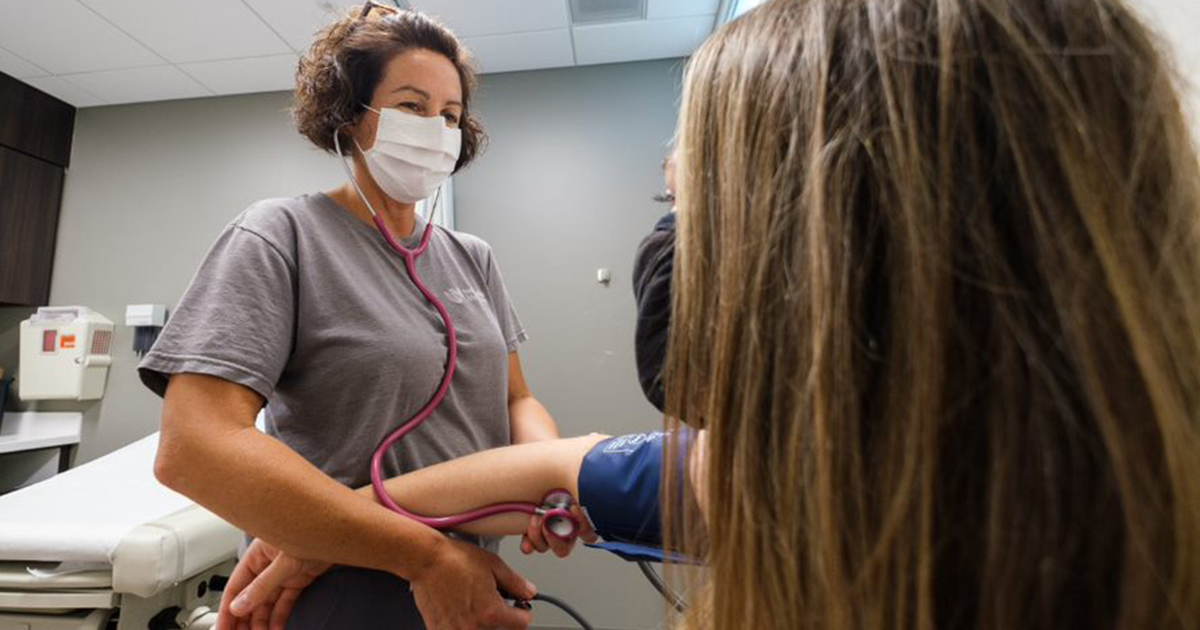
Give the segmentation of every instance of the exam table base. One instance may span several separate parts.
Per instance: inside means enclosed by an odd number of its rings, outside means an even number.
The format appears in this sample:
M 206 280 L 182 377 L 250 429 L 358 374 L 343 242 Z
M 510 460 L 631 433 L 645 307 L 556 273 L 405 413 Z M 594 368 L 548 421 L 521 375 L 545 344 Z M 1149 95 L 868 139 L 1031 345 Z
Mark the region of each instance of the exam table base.
M 188 580 L 146 598 L 126 593 L 118 593 L 106 588 L 49 588 L 13 589 L 0 587 L 0 630 L 166 630 L 170 628 L 183 628 L 193 630 L 207 630 L 214 626 L 221 593 L 208 587 L 214 577 L 227 578 L 234 568 L 234 560 L 229 560 L 200 572 Z

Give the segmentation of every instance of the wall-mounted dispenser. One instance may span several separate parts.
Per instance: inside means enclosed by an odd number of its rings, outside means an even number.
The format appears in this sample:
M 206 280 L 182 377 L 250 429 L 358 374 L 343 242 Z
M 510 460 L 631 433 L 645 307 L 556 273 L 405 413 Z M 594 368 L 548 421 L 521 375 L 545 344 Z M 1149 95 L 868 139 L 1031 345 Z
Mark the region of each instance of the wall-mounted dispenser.
M 30 319 L 20 322 L 20 359 L 17 378 L 19 396 L 23 401 L 42 400 L 94 400 L 103 397 L 108 370 L 111 363 L 111 348 L 114 325 L 110 320 L 84 307 L 72 306 L 68 307 L 41 307 Z

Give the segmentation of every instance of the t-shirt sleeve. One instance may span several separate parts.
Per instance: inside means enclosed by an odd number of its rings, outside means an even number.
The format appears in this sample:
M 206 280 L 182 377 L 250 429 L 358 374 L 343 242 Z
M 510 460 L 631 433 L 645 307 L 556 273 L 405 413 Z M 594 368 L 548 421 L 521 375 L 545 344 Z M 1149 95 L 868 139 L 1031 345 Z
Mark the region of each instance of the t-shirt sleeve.
M 185 372 L 212 375 L 251 388 L 265 398 L 270 397 L 292 350 L 295 325 L 296 267 L 279 245 L 253 229 L 234 223 L 225 229 L 202 262 L 191 283 L 156 342 L 139 366 L 139 376 L 145 385 L 161 396 L 171 375 Z
M 486 252 L 487 289 L 489 296 L 489 300 L 492 305 L 509 353 L 516 351 L 517 347 L 528 339 L 526 331 L 510 299 L 501 273 L 494 255 L 489 247 Z

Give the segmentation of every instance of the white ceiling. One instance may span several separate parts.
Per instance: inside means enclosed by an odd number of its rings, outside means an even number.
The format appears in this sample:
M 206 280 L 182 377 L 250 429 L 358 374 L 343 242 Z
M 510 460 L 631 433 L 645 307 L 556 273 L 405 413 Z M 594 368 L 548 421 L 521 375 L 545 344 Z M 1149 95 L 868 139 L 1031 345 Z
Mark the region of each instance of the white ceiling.
M 357 3 L 350 0 L 38 0 L 34 2 L 0 1 L 0 70 L 79 107 L 291 89 L 298 55 L 309 45 L 313 34 L 341 7 Z M 475 54 L 482 72 L 489 73 L 687 56 L 712 32 L 720 0 L 647 0 L 645 20 L 573 26 L 567 0 L 410 0 L 409 5 L 442 18 Z

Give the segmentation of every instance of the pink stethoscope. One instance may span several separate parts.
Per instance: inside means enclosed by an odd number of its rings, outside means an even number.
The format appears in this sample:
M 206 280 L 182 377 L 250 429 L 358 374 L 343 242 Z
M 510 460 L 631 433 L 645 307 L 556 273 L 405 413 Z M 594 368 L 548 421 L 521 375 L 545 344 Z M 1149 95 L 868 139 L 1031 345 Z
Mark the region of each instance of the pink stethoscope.
M 433 215 L 440 197 L 440 188 L 434 200 L 433 208 L 419 244 L 415 249 L 409 249 L 395 240 L 383 220 L 375 211 L 362 191 L 342 156 L 343 168 L 367 207 L 378 230 L 392 250 L 404 260 L 407 274 L 414 285 L 439 314 L 445 326 L 447 343 L 447 363 L 441 382 L 428 403 L 381 442 L 374 452 L 371 461 L 371 482 L 376 495 L 383 505 L 396 513 L 436 529 L 443 530 L 498 514 L 515 512 L 542 516 L 545 529 L 558 539 L 569 542 L 575 539 L 580 531 L 579 523 L 569 510 L 574 502 L 572 495 L 564 489 L 551 490 L 544 496 L 540 505 L 526 502 L 497 503 L 456 515 L 437 517 L 428 517 L 411 512 L 396 504 L 386 492 L 382 472 L 382 458 L 394 444 L 429 418 L 442 402 L 449 389 L 456 366 L 458 350 L 456 330 L 446 307 L 423 283 L 416 271 L 416 261 L 428 248 L 434 228 Z M 342 155 L 336 132 L 334 138 L 338 154 Z

